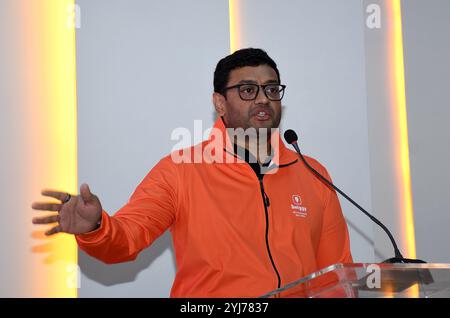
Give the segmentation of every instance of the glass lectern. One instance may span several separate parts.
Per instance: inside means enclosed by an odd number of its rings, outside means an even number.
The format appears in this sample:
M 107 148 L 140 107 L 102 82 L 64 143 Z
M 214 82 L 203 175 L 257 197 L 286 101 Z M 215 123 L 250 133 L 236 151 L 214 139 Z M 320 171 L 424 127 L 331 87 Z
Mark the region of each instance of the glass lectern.
M 381 297 L 398 298 L 443 298 L 450 297 L 450 264 L 390 264 L 386 263 L 370 264 L 356 263 L 352 264 L 337 264 L 330 266 L 261 296 L 262 298 L 276 297 L 341 298 L 377 298 Z

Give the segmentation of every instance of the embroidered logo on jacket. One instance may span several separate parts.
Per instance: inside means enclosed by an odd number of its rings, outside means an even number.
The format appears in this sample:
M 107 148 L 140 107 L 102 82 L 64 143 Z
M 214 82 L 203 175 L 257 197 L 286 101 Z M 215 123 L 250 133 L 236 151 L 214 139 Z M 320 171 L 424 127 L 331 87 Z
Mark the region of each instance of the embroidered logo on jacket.
M 292 205 L 291 203 L 292 212 L 295 216 L 300 217 L 306 217 L 307 215 L 307 209 L 306 207 L 302 205 L 302 200 L 300 196 L 301 195 L 292 195 Z

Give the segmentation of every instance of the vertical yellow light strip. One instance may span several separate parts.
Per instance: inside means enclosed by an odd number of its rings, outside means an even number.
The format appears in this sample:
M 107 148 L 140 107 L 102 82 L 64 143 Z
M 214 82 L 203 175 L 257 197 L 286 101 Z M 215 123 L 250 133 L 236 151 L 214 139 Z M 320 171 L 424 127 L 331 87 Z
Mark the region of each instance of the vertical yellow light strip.
M 414 224 L 410 171 L 408 133 L 407 120 L 406 99 L 404 69 L 404 55 L 403 46 L 402 23 L 401 0 L 387 0 L 390 22 L 392 20 L 389 50 L 390 48 L 390 68 L 393 73 L 391 78 L 392 100 L 394 120 L 395 151 L 396 151 L 398 188 L 400 192 L 400 201 L 402 232 L 402 238 L 405 250 L 403 251 L 405 257 L 416 258 Z
M 239 18 L 238 14 L 237 1 L 239 0 L 229 0 L 229 21 L 230 43 L 230 51 L 231 53 L 235 52 L 238 48 L 240 39 L 239 38 Z
M 25 119 L 28 123 L 28 130 L 26 134 L 30 144 L 30 165 L 29 185 L 36 194 L 43 188 L 50 188 L 77 194 L 77 135 L 76 60 L 75 27 L 73 21 L 74 0 L 51 0 L 29 1 L 21 0 L 24 21 L 22 26 L 24 39 L 24 44 L 27 49 L 25 67 L 27 82 L 24 93 L 27 97 Z M 73 235 L 61 234 L 46 238 L 43 233 L 50 227 L 46 226 L 33 233 L 32 259 L 29 263 L 32 283 L 29 287 L 29 293 L 35 297 L 77 297 L 78 278 L 77 261 L 77 246 Z

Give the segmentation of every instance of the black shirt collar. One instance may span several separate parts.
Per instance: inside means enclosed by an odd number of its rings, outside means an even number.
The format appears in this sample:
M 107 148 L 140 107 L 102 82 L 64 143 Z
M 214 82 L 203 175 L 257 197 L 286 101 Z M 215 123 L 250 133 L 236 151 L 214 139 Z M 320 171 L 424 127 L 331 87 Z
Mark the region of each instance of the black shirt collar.
M 234 149 L 234 153 L 240 158 L 246 161 L 254 171 L 260 180 L 269 169 L 270 171 L 272 167 L 270 166 L 271 160 L 272 162 L 273 155 L 269 156 L 266 160 L 262 165 L 260 165 L 255 156 L 249 151 L 247 149 L 240 146 L 234 143 L 233 147 Z

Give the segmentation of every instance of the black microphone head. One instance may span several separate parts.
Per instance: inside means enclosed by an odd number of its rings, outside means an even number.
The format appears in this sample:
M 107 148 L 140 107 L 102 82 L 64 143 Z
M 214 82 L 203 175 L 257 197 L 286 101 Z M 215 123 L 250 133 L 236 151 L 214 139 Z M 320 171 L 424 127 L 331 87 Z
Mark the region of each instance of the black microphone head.
M 294 143 L 298 141 L 298 137 L 295 131 L 291 129 L 289 129 L 285 131 L 284 136 L 285 139 L 288 144 L 290 144 Z

